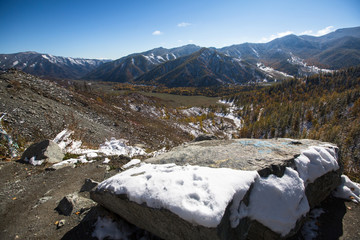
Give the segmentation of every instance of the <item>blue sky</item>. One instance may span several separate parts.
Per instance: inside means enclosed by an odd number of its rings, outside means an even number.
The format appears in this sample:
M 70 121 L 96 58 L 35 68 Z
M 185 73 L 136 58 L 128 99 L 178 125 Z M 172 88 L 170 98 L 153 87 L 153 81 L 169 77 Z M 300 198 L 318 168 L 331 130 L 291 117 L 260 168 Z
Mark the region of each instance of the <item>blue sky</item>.
M 300 1 L 286 0 L 251 0 L 247 1 L 239 0 L 184 0 L 180 1 L 174 0 L 96 0 L 0 0 L 0 53 L 12 53 L 24 51 L 35 51 L 60 56 L 91 58 L 105 58 L 116 59 L 135 52 L 140 52 L 161 46 L 169 48 L 185 45 L 190 43 L 205 47 L 220 47 L 247 42 L 266 42 L 289 33 L 319 35 L 341 28 L 360 26 L 360 0 L 304 0 Z

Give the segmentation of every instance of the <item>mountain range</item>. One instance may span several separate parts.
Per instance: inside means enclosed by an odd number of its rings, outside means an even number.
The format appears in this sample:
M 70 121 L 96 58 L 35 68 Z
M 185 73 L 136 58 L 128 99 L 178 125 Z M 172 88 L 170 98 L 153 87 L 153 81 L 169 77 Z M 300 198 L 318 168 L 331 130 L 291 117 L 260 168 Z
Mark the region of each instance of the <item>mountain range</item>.
M 208 86 L 234 84 L 245 84 L 255 82 L 270 82 L 298 76 L 305 76 L 323 72 L 329 72 L 347 67 L 360 65 L 360 27 L 340 29 L 320 37 L 304 35 L 299 36 L 291 35 L 276 39 L 266 43 L 246 43 L 220 48 L 204 48 L 194 45 L 187 45 L 171 49 L 159 48 L 140 53 L 132 54 L 113 61 L 107 60 L 80 59 L 59 57 L 31 52 L 12 54 L 0 54 L 0 68 L 15 67 L 32 74 L 44 77 L 59 78 L 68 78 L 98 81 L 125 82 L 150 85 L 162 85 L 170 87 L 193 86 Z
M 16 68 L 30 74 L 46 78 L 61 79 L 78 79 L 82 77 L 86 74 L 98 67 L 104 63 L 111 61 L 109 60 L 88 59 L 54 56 L 49 54 L 45 54 L 29 51 L 31 52 L 23 52 L 12 54 L 0 54 L 0 69 Z

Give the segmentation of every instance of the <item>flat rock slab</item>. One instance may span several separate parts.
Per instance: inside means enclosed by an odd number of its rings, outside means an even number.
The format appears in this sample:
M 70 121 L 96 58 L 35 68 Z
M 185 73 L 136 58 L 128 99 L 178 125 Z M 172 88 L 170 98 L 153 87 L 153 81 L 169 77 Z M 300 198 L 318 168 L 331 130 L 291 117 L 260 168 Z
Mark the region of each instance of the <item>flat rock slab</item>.
M 174 148 L 168 152 L 152 158 L 148 159 L 144 162 L 158 164 L 174 163 L 177 165 L 195 165 L 219 168 L 229 168 L 241 170 L 253 170 L 258 171 L 261 176 L 263 171 L 266 176 L 270 174 L 263 169 L 272 169 L 271 173 L 277 174 L 273 166 L 291 166 L 294 159 L 304 150 L 312 146 L 317 146 L 329 144 L 320 141 L 305 139 L 301 140 L 285 139 L 237 139 L 235 140 L 218 140 L 195 142 L 190 143 Z

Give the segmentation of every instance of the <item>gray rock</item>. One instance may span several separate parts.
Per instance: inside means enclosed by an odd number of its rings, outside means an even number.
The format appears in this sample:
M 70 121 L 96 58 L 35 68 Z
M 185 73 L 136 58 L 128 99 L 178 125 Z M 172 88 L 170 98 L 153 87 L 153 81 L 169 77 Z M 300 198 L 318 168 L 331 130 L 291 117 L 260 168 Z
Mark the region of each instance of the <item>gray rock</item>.
M 299 155 L 301 151 L 306 149 L 311 146 L 325 144 L 324 142 L 306 139 L 297 141 L 296 145 L 292 139 L 239 139 L 235 140 L 218 140 L 194 142 L 174 148 L 170 151 L 144 161 L 148 163 L 155 163 L 159 164 L 174 163 L 178 165 L 186 165 L 186 164 L 220 168 L 222 167 L 243 170 L 257 170 L 261 176 L 265 177 L 270 174 L 274 174 L 278 176 L 282 175 L 286 166 L 294 166 L 294 159 Z
M 70 194 L 66 196 L 61 200 L 56 208 L 56 209 L 59 213 L 64 215 L 67 216 L 71 215 L 74 212 L 81 212 L 92 207 L 96 205 L 96 203 L 90 199 L 82 197 L 75 193 L 74 194 Z
M 217 137 L 213 135 L 201 135 L 197 136 L 194 140 L 194 142 L 204 141 L 209 140 L 213 140 L 217 139 Z
M 85 183 L 84 184 L 81 188 L 80 192 L 90 192 L 93 188 L 97 187 L 97 186 L 99 183 L 93 180 L 88 178 L 89 179 L 85 179 Z
M 262 178 L 273 174 L 282 178 L 286 167 L 296 168 L 294 159 L 304 150 L 311 146 L 318 146 L 326 143 L 314 140 L 270 139 L 272 140 L 239 139 L 237 140 L 217 140 L 194 142 L 174 148 L 173 150 L 158 156 L 146 160 L 147 163 L 159 164 L 174 163 L 178 165 L 197 165 L 218 168 L 229 168 L 243 170 L 256 170 Z M 257 221 L 246 217 L 242 219 L 236 228 L 232 228 L 230 224 L 230 203 L 227 208 L 220 224 L 215 228 L 209 228 L 199 225 L 192 224 L 182 219 L 175 214 L 165 209 L 156 209 L 147 207 L 146 204 L 138 204 L 129 200 L 126 195 L 117 195 L 111 192 L 97 189 L 90 193 L 91 198 L 106 208 L 118 214 L 130 222 L 153 233 L 158 236 L 165 239 L 277 239 L 281 239 L 280 235 Z M 335 172 L 329 172 L 320 177 L 313 182 L 306 185 L 305 191 L 310 207 L 318 206 L 340 182 L 341 169 Z M 294 235 L 300 228 L 305 219 L 304 217 L 297 220 L 297 224 L 286 237 Z M 244 204 L 249 205 L 251 186 L 243 200 Z
M 37 160 L 44 160 L 49 163 L 57 163 L 62 161 L 64 157 L 64 154 L 59 146 L 51 140 L 44 140 L 44 141 L 31 145 L 30 147 L 26 149 L 21 158 L 23 162 L 26 158 L 29 159 L 35 156 L 36 161 Z

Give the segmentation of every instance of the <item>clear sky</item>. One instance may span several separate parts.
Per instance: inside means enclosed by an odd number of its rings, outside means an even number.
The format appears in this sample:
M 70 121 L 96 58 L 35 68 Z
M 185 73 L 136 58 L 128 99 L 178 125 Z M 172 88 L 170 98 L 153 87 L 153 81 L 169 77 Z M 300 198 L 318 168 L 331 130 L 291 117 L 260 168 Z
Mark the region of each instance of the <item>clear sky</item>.
M 220 47 L 247 42 L 266 42 L 276 37 L 291 33 L 318 35 L 341 28 L 360 26 L 360 0 L 237 0 L 126 0 L 0 0 L 0 53 L 12 53 L 24 51 L 35 51 L 60 56 L 90 58 L 105 58 L 116 59 L 131 53 L 144 51 L 161 46 L 168 48 L 180 46 L 191 43 L 204 47 Z

